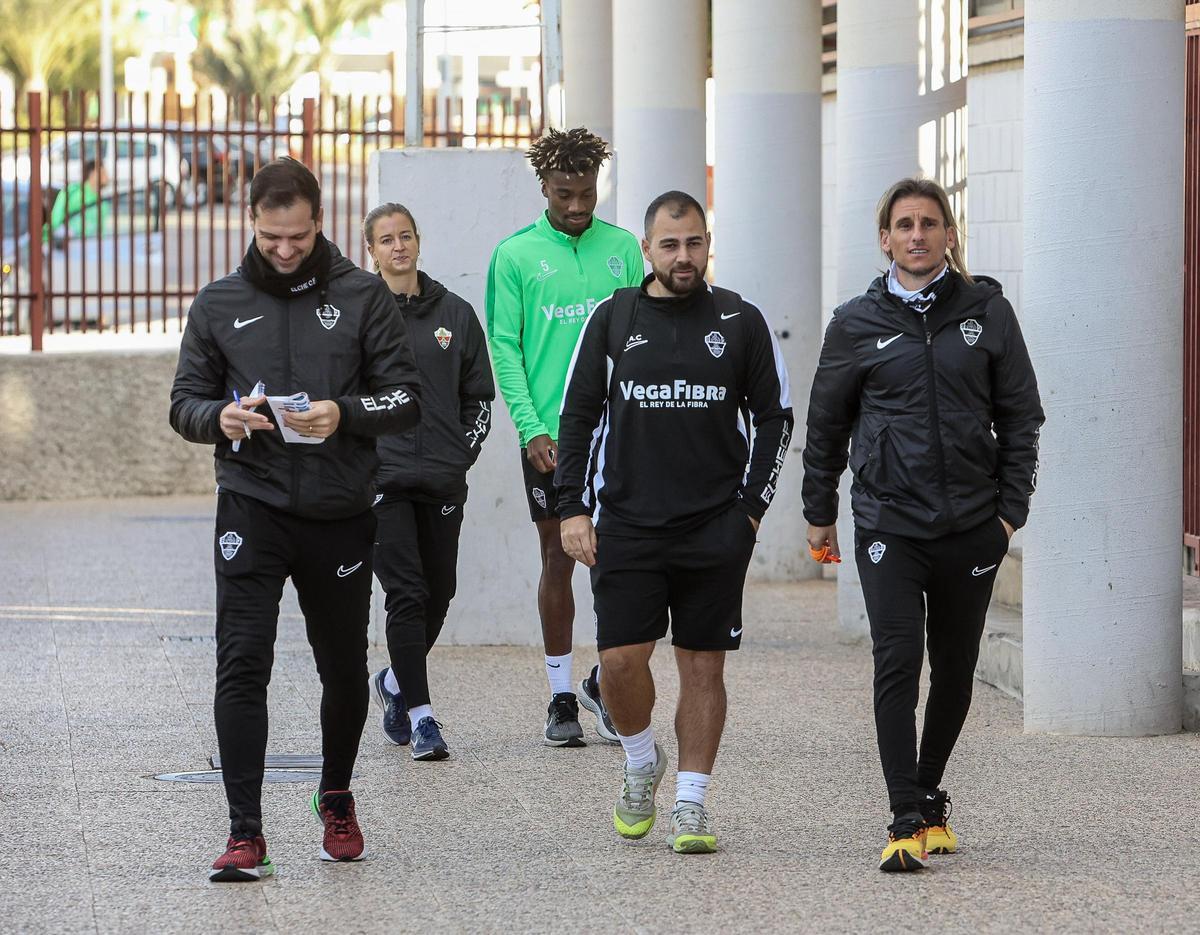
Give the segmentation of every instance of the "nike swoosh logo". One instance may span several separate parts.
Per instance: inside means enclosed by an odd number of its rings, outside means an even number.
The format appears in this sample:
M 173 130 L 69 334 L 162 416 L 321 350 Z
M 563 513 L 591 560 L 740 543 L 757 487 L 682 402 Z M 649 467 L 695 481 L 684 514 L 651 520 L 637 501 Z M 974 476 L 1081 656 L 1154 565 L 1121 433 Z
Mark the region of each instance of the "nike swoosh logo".
M 266 316 L 261 315 L 244 321 L 239 318 L 235 318 L 234 327 L 236 329 L 240 329 L 261 319 Z
M 538 282 L 544 282 L 559 271 L 556 269 L 550 271 L 541 273 L 536 277 Z
M 727 314 L 723 313 L 719 316 L 721 320 L 727 320 L 737 316 L 741 314 L 741 312 L 734 312 L 736 313 Z
M 732 629 L 731 627 L 730 634 L 731 638 L 736 638 L 742 634 L 744 628 L 740 628 Z
M 361 561 L 348 568 L 339 565 L 337 572 L 337 577 L 346 577 L 356 571 L 362 566 L 363 562 Z
M 973 568 L 972 573 L 973 576 L 979 576 L 983 575 L 997 567 L 997 564 L 994 564 L 985 568 L 981 569 L 977 567 Z
M 887 340 L 879 339 L 877 341 L 877 349 L 883 349 L 896 340 L 903 336 L 903 333 L 895 336 Z
M 547 663 L 547 667 L 557 668 L 561 667 L 561 664 L 553 664 Z
M 450 505 L 452 506 L 443 506 L 441 509 L 441 515 L 449 515 L 455 510 L 456 506 Z
M 643 340 L 641 341 L 635 341 L 627 344 L 624 349 L 626 351 L 635 347 L 644 345 L 648 344 L 648 340 Z

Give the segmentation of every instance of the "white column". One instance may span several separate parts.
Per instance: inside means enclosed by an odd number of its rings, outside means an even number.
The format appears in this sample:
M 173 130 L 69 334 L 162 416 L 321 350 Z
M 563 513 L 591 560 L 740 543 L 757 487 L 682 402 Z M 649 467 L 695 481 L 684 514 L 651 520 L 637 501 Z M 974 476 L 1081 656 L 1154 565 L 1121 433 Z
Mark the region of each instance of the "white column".
M 1178 731 L 1181 726 L 1181 492 L 1184 121 L 1184 0 L 1027 0 L 1025 10 L 1024 323 L 1048 419 L 1042 433 L 1040 481 L 1024 546 L 1024 713 L 1026 730 L 1098 735 L 1142 735 Z
M 706 200 L 705 129 L 705 96 L 707 32 L 707 6 L 704 0 L 613 0 L 613 82 L 614 140 L 620 166 L 620 183 L 617 193 L 617 222 L 641 236 L 645 208 L 653 198 L 667 190 L 683 190 L 704 204 Z
M 564 128 L 563 86 L 562 0 L 541 0 L 540 4 L 542 27 L 542 95 L 546 113 L 546 126 L 558 129 Z
M 713 65 L 715 92 L 714 226 L 717 282 L 739 292 L 763 309 L 774 329 L 787 362 L 798 420 L 782 484 L 773 502 L 750 573 L 760 577 L 792 578 L 817 576 L 820 566 L 809 561 L 803 540 L 804 523 L 800 498 L 804 412 L 820 343 L 821 221 L 821 0 L 761 0 L 750 17 L 739 0 L 713 0 Z
M 843 0 L 838 4 L 837 123 L 837 229 L 838 253 L 837 290 L 839 303 L 863 292 L 888 263 L 879 248 L 875 211 L 878 200 L 893 183 L 906 176 L 923 175 L 939 180 L 960 206 L 965 179 L 966 0 Z M 868 629 L 858 572 L 853 559 L 853 526 L 849 508 L 849 473 L 843 477 L 838 532 L 844 558 L 838 569 L 839 621 L 846 636 L 864 636 Z
M 561 0 L 561 21 L 565 118 L 566 127 L 584 126 L 607 141 L 612 141 L 613 127 L 613 77 L 612 0 Z

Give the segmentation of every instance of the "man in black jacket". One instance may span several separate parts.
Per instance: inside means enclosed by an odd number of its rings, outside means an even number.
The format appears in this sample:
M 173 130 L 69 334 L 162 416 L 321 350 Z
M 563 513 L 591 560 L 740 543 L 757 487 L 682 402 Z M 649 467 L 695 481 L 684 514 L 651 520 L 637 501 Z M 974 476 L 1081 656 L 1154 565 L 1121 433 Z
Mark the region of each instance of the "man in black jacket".
M 267 696 L 280 596 L 288 576 L 296 587 L 322 685 L 323 771 L 311 806 L 324 826 L 322 860 L 360 860 L 365 850 L 349 785 L 368 703 L 366 658 L 375 520 L 372 513 L 375 437 L 403 431 L 417 423 L 419 380 L 401 316 L 382 281 L 350 264 L 321 234 L 322 212 L 318 182 L 302 164 L 286 158 L 267 164 L 251 181 L 249 213 L 254 235 L 239 271 L 201 289 L 190 310 L 171 396 L 170 425 L 188 441 L 215 445 L 218 498 L 214 556 L 217 586 L 217 669 L 214 711 L 231 824 L 226 852 L 214 863 L 209 878 L 219 881 L 255 880 L 274 871 L 262 832 L 260 801 L 267 733 Z M 306 411 L 284 411 L 281 426 L 259 410 L 268 395 L 283 397 L 302 392 L 313 400 Z
M 994 279 L 969 276 L 962 261 L 953 211 L 942 187 L 930 180 L 904 179 L 879 201 L 880 246 L 893 264 L 865 293 L 837 309 L 828 327 L 810 398 L 803 489 L 808 542 L 815 558 L 839 560 L 837 483 L 851 456 L 855 551 L 873 637 L 875 714 L 880 753 L 894 819 L 880 865 L 884 871 L 924 868 L 927 854 L 953 852 L 958 839 L 948 825 L 949 795 L 938 786 L 969 709 L 974 669 L 993 583 L 1013 531 L 1025 524 L 1036 479 L 1038 433 L 1044 419 L 1032 366 L 1014 312 Z M 918 757 L 914 716 L 926 638 L 929 648 L 931 685 Z
M 654 271 L 639 288 L 623 288 L 597 307 L 583 329 L 569 374 L 561 417 L 556 481 L 564 551 L 590 567 L 605 699 L 626 757 L 623 788 L 614 808 L 614 825 L 623 838 L 644 838 L 655 822 L 655 793 L 667 766 L 650 724 L 655 692 L 649 662 L 656 641 L 671 628 L 681 685 L 675 725 L 679 747 L 679 770 L 668 842 L 678 854 L 711 852 L 717 846 L 703 805 L 727 712 L 723 672 L 725 652 L 738 649 L 743 631 L 742 592 L 758 526 L 774 495 L 792 427 L 788 380 L 782 357 L 762 313 L 735 293 L 705 284 L 709 240 L 703 208 L 690 195 L 669 191 L 650 204 L 642 250 Z

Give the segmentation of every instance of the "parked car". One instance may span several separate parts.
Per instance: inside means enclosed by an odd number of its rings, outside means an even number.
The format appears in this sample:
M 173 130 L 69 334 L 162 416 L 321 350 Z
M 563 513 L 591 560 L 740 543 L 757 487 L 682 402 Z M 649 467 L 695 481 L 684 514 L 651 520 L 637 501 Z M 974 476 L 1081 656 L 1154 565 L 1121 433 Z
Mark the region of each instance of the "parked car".
M 162 132 L 130 131 L 119 128 L 114 131 L 73 133 L 54 139 L 47 148 L 42 158 L 42 185 L 63 188 L 70 183 L 83 181 L 85 163 L 99 155 L 104 161 L 113 194 L 120 195 L 131 192 L 156 191 L 165 205 L 173 205 L 181 183 L 181 157 L 174 139 Z
M 239 203 L 255 167 L 255 155 L 253 149 L 241 146 L 236 138 L 227 140 L 224 131 L 210 132 L 184 124 L 174 134 L 181 156 L 181 190 L 187 204 L 204 205 L 209 199 L 222 204 L 228 196 L 231 203 Z
M 0 187 L 0 313 L 4 319 L 4 333 L 29 332 L 30 299 L 30 249 L 41 250 L 44 282 L 49 296 L 45 306 L 46 322 L 80 324 L 84 322 L 129 320 L 137 300 L 120 294 L 124 290 L 144 288 L 143 283 L 163 283 L 163 234 L 145 219 L 158 216 L 152 205 L 147 212 L 144 192 L 104 196 L 106 215 L 111 219 L 109 228 L 82 236 L 53 239 L 44 231 L 31 240 L 28 229 L 29 187 L 25 182 L 5 182 Z

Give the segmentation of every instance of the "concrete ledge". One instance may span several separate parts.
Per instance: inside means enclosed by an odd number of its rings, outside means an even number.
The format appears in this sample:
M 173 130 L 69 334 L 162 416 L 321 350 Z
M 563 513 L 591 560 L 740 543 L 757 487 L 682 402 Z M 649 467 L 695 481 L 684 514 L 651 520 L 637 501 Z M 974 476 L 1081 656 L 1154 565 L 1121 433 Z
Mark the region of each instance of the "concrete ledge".
M 212 448 L 184 443 L 168 425 L 169 391 L 177 360 L 177 349 L 86 353 L 5 355 L 0 370 L 0 500 L 37 500 L 203 493 L 213 490 Z
M 1018 700 L 1023 697 L 1022 634 L 1022 617 L 1020 611 L 994 602 L 988 613 L 975 674 L 977 679 L 995 687 Z

